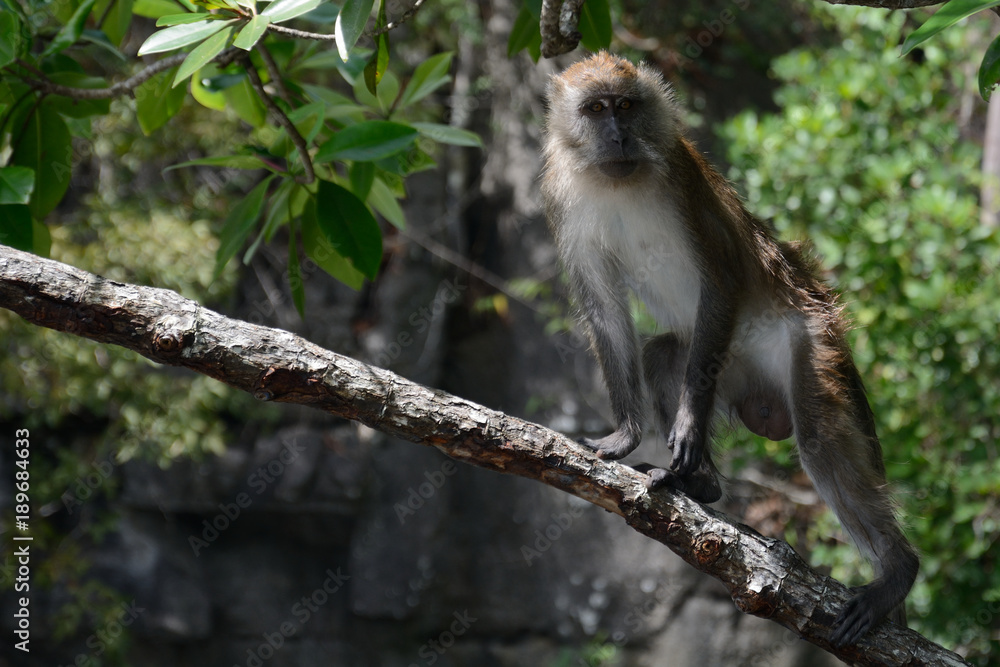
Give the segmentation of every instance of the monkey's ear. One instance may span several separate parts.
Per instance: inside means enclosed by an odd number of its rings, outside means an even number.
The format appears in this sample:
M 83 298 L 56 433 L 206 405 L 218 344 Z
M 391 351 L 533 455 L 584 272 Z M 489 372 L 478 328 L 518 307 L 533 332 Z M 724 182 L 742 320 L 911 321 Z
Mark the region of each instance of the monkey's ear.
M 557 96 L 564 91 L 565 86 L 558 74 L 553 76 L 549 80 L 546 89 L 545 98 L 550 111 Z

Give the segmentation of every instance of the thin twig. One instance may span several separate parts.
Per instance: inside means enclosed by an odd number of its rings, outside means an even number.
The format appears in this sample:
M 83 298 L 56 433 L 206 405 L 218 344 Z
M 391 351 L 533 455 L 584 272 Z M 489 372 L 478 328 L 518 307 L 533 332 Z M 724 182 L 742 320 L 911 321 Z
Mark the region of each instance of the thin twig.
M 314 33 L 291 28 L 277 24 L 269 24 L 268 31 L 287 36 L 302 39 L 308 39 L 322 41 L 336 41 L 336 37 L 332 34 Z
M 402 14 L 397 20 L 389 22 L 384 26 L 380 28 L 375 28 L 362 34 L 372 37 L 391 31 L 399 27 L 413 17 L 425 2 L 425 0 L 416 0 L 413 6 Z
M 284 82 L 279 69 L 271 54 L 260 40 L 255 47 L 264 62 L 269 74 L 271 81 L 277 89 L 278 95 L 283 101 L 290 105 L 292 105 L 291 96 Z
M 315 179 L 315 174 L 313 166 L 308 150 L 307 142 L 284 111 L 278 106 L 267 92 L 254 65 L 246 58 L 244 62 L 244 68 L 247 73 L 251 83 L 262 101 L 278 123 L 285 129 L 300 155 L 305 173 L 305 179 L 295 179 L 304 184 L 312 183 Z
M 40 70 L 31 64 L 27 62 L 22 59 L 18 59 L 16 63 L 18 66 L 23 68 L 41 78 L 45 78 L 46 75 Z
M 107 19 L 110 13 L 116 4 L 118 0 L 110 0 L 107 6 L 98 20 L 95 27 L 99 30 L 102 29 L 104 23 Z

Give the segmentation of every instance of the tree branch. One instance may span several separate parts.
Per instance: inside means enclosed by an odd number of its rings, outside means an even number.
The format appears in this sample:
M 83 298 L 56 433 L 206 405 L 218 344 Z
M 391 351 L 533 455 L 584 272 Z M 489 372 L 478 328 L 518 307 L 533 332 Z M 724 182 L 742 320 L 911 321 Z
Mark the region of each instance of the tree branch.
M 967 665 L 961 658 L 910 630 L 884 622 L 856 646 L 835 649 L 827 642 L 831 624 L 850 595 L 843 585 L 810 569 L 785 542 L 765 537 L 670 489 L 652 494 L 645 489 L 643 474 L 622 464 L 603 460 L 556 432 L 437 390 L 418 385 L 388 371 L 333 353 L 290 333 L 227 318 L 169 290 L 115 282 L 51 260 L 0 245 L 0 307 L 14 311 L 30 323 L 131 349 L 158 363 L 189 368 L 264 400 L 308 405 L 395 436 L 435 447 L 450 457 L 481 467 L 537 480 L 577 496 L 623 517 L 632 528 L 666 545 L 692 566 L 724 582 L 739 610 L 773 620 L 849 663 L 864 665 Z
M 157 74 L 180 65 L 190 55 L 185 52 L 164 58 L 153 63 L 131 77 L 125 80 L 106 88 L 77 88 L 54 83 L 44 78 L 33 76 L 14 75 L 21 77 L 33 88 L 43 93 L 63 96 L 79 100 L 111 99 L 132 93 L 138 87 Z M 223 52 L 213 60 L 221 66 L 226 66 L 239 55 L 244 52 L 240 49 L 230 48 Z M 10 70 L 11 66 L 4 69 Z
M 146 81 L 161 72 L 180 65 L 187 57 L 188 53 L 181 53 L 156 61 L 131 77 L 125 80 L 106 88 L 77 88 L 54 83 L 46 79 L 31 77 L 23 77 L 32 87 L 44 93 L 63 96 L 81 100 L 111 99 L 130 93 Z
M 576 48 L 582 37 L 578 31 L 578 27 L 583 0 L 542 0 L 540 15 L 541 53 L 546 58 L 551 58 L 571 51 Z

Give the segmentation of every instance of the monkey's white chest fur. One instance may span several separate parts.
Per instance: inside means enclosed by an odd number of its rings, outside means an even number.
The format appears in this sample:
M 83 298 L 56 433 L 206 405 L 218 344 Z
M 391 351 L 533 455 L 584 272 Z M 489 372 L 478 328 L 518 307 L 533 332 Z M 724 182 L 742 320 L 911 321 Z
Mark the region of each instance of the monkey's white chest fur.
M 564 232 L 570 241 L 565 244 L 566 259 L 599 280 L 593 281 L 602 287 L 603 296 L 620 295 L 624 287 L 632 289 L 647 307 L 660 326 L 682 335 L 690 335 L 694 328 L 699 303 L 701 286 L 698 268 L 688 235 L 673 206 L 662 198 L 643 195 L 630 187 L 612 191 L 601 189 L 596 197 L 583 196 L 566 214 Z M 604 257 L 613 257 L 618 267 L 594 265 Z

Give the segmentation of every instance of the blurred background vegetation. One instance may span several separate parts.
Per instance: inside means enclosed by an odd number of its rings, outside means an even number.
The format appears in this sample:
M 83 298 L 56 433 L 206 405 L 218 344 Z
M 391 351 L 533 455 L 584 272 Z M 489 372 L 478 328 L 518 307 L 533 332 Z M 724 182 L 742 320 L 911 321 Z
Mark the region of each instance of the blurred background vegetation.
M 734 3 L 612 2 L 616 51 L 660 65 L 685 99 L 701 145 L 728 173 L 757 215 L 771 220 L 782 238 L 809 241 L 856 325 L 851 340 L 875 411 L 887 466 L 911 539 L 923 555 L 920 576 L 908 602 L 911 626 L 980 665 L 1000 664 L 1000 584 L 996 544 L 1000 531 L 1000 349 L 996 344 L 1000 314 L 998 222 L 979 208 L 985 108 L 974 83 L 978 57 L 997 25 L 995 17 L 973 19 L 901 59 L 898 45 L 928 15 L 806 3 L 755 3 L 743 11 Z M 72 507 L 63 496 L 110 458 L 152 460 L 160 466 L 219 454 L 243 431 L 267 430 L 279 413 L 204 377 L 156 366 L 132 353 L 30 326 L 0 311 L 0 425 L 5 433 L 25 427 L 33 432 L 32 493 L 37 549 L 49 555 L 33 564 L 36 582 L 70 592 L 58 605 L 58 636 L 69 636 L 102 613 L 113 614 L 121 597 L 89 576 L 82 546 L 100 540 L 113 522 L 108 506 L 116 491 L 113 477 L 92 490 L 99 501 Z M 231 264 L 212 281 L 218 239 L 227 212 L 258 180 L 252 171 L 230 174 L 223 182 L 204 169 L 160 172 L 183 160 L 232 152 L 233 138 L 274 131 L 250 127 L 233 111 L 218 112 L 190 103 L 153 136 L 138 132 L 134 102 L 117 99 L 107 114 L 94 118 L 89 141 L 75 141 L 73 186 L 67 199 L 47 219 L 54 258 L 117 280 L 169 288 L 223 312 L 248 304 L 237 286 L 278 264 L 265 245 L 259 263 Z M 397 45 L 401 73 L 430 53 L 461 50 L 461 40 L 480 40 L 490 13 L 481 5 L 453 0 L 429 0 Z M 865 580 L 852 547 L 831 538 L 839 529 L 829 512 L 783 527 L 786 539 L 848 584 Z M 776 462 L 770 472 L 781 479 L 794 478 L 796 466 L 789 446 L 744 435 L 727 437 L 732 476 L 761 456 Z M 569 321 L 558 278 L 543 283 L 529 278 L 519 287 L 559 329 Z M 697 48 L 699 35 L 729 6 L 736 17 L 719 43 Z M 598 642 L 584 656 L 589 664 L 611 664 L 614 651 Z M 6 552 L 0 558 L 0 586 L 10 588 L 13 563 Z M 126 647 L 124 634 L 102 659 L 114 664 Z M 426 114 L 452 111 L 440 96 Z

